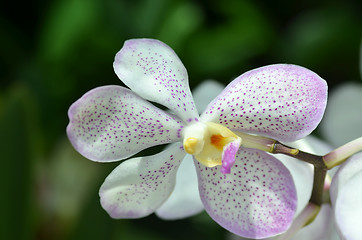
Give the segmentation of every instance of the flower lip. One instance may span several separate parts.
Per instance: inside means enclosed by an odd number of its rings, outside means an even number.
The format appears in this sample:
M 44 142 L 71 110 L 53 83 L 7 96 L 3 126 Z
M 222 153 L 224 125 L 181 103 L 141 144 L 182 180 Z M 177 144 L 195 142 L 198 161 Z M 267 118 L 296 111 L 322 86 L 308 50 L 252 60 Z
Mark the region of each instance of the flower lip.
M 184 132 L 184 148 L 187 153 L 194 155 L 195 159 L 204 165 L 208 167 L 213 167 L 218 165 L 222 165 L 223 158 L 224 154 L 223 154 L 226 149 L 230 148 L 229 144 L 235 142 L 234 147 L 238 149 L 241 143 L 241 138 L 227 128 L 219 124 L 210 122 L 205 123 L 199 122 L 194 124 L 187 127 Z M 227 160 L 230 162 L 230 159 Z

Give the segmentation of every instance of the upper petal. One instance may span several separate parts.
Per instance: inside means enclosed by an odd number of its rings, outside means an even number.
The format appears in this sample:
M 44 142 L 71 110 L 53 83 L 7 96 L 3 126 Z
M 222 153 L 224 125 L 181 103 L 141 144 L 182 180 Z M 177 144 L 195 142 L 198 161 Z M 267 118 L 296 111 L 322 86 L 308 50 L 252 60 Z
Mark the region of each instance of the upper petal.
M 230 174 L 223 175 L 220 171 L 220 166 L 210 168 L 204 166 L 197 162 L 196 166 L 199 182 L 200 195 L 207 212 L 215 221 L 228 230 L 240 236 L 251 238 L 266 238 L 283 232 L 288 228 L 292 221 L 296 208 L 296 192 L 292 177 L 287 169 L 274 157 L 260 150 L 240 148 Z
M 163 203 L 161 207 L 157 209 L 156 213 L 160 218 L 165 219 L 171 220 L 184 218 L 189 217 L 201 212 L 204 208 L 199 195 L 198 186 L 196 171 L 193 160 L 191 155 L 187 154 L 184 159 L 181 163 L 176 177 L 176 185 L 173 191 L 168 199 Z
M 118 77 L 129 87 L 135 92 L 144 98 L 163 105 L 175 112 L 184 122 L 198 120 L 198 114 L 189 88 L 187 71 L 181 61 L 173 50 L 161 41 L 150 39 L 134 39 L 126 41 L 123 47 L 116 55 L 113 65 L 115 71 Z
M 91 90 L 84 95 L 71 106 L 68 112 L 70 122 L 67 128 L 67 133 L 70 140 L 75 149 L 88 158 L 95 161 L 113 161 L 126 158 L 142 150 L 151 146 L 167 143 L 174 142 L 180 139 L 183 126 L 181 120 L 162 111 L 133 93 L 128 89 L 118 86 L 105 86 Z
M 152 156 L 129 159 L 123 162 L 108 175 L 101 187 L 99 193 L 101 200 L 102 207 L 114 218 L 139 218 L 144 217 L 154 212 L 170 195 L 175 185 L 176 173 L 181 161 L 185 155 L 181 144 L 177 143 L 160 153 Z
M 247 72 L 240 76 L 230 83 L 220 95 L 209 105 L 201 117 L 203 121 L 211 121 L 221 123 L 231 129 L 252 133 L 274 138 L 280 141 L 294 141 L 307 135 L 313 131 L 320 121 L 323 115 L 326 106 L 327 94 L 327 87 L 326 82 L 315 73 L 305 68 L 295 65 L 277 64 L 263 67 Z

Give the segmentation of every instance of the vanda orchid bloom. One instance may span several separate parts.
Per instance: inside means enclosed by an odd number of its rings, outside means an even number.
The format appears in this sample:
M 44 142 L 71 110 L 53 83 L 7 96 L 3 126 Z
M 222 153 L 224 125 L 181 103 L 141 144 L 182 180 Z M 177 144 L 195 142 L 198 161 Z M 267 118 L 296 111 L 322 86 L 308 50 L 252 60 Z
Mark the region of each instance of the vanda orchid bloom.
M 91 90 L 72 105 L 68 112 L 70 120 L 67 130 L 68 137 L 77 151 L 93 161 L 106 162 L 116 161 L 127 158 L 147 148 L 161 144 L 174 143 L 158 154 L 152 156 L 135 158 L 122 162 L 106 179 L 99 191 L 102 207 L 114 218 L 137 218 L 144 217 L 156 211 L 169 197 L 172 193 L 178 168 L 187 153 L 193 155 L 198 178 L 200 196 L 206 211 L 215 221 L 228 230 L 238 235 L 253 238 L 264 238 L 284 232 L 290 225 L 296 209 L 296 192 L 292 177 L 286 167 L 274 157 L 258 149 L 244 148 L 254 146 L 254 140 L 261 142 L 269 137 L 281 141 L 293 141 L 308 135 L 319 123 L 325 110 L 327 93 L 326 82 L 316 74 L 300 66 L 281 64 L 267 66 L 247 72 L 233 80 L 208 106 L 200 117 L 197 111 L 188 84 L 188 77 L 185 67 L 171 48 L 158 40 L 146 39 L 127 40 L 122 48 L 117 54 L 113 65 L 117 76 L 132 90 L 119 86 L 105 86 Z M 162 110 L 145 100 L 152 101 L 167 107 L 172 113 Z

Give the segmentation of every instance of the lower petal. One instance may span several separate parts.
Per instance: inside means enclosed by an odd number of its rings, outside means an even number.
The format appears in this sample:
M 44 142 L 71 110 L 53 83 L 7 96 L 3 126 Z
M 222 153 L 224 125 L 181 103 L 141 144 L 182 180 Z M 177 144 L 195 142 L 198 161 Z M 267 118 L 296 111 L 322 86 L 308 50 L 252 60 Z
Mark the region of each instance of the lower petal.
M 152 156 L 135 158 L 125 161 L 115 168 L 105 180 L 99 191 L 102 207 L 114 218 L 139 218 L 144 217 L 152 213 L 168 198 L 175 186 L 176 174 L 181 161 L 186 156 L 181 144 L 177 143 L 160 153 Z
M 263 238 L 270 237 L 283 232 L 287 230 L 293 219 L 296 208 L 296 192 L 292 177 L 287 168 L 272 156 L 259 150 L 241 148 L 237 154 L 235 164 L 232 168 L 230 174 L 224 175 L 220 172 L 220 166 L 212 168 L 206 167 L 195 161 L 199 180 L 200 195 L 205 207 L 205 209 L 214 220 L 229 231 L 240 236 L 251 238 Z
M 180 219 L 192 216 L 201 212 L 204 208 L 200 198 L 200 195 L 198 190 L 197 177 L 194 163 L 191 155 L 186 155 L 179 168 L 176 178 L 176 185 L 173 192 L 163 205 L 156 210 L 156 215 L 163 219 L 171 220 Z

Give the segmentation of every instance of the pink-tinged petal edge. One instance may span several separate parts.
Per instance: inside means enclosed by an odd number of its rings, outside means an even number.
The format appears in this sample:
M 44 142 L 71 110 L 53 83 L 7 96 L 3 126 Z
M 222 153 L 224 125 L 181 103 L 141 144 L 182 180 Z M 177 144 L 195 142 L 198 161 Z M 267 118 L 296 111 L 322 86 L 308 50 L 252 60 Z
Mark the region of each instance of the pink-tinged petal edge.
M 146 99 L 163 105 L 167 107 L 171 110 L 185 122 L 198 121 L 199 117 L 189 86 L 187 72 L 181 61 L 173 50 L 161 41 L 152 39 L 134 39 L 127 40 L 122 48 L 116 55 L 113 65 L 115 72 L 121 81 L 140 96 Z
M 235 161 L 235 158 L 241 143 L 241 138 L 240 140 L 239 138 L 232 142 L 231 142 L 224 147 L 222 155 L 222 165 L 220 171 L 224 174 L 229 174 L 233 165 Z
M 111 217 L 119 219 L 124 218 L 139 218 L 144 217 L 154 212 L 169 196 L 174 189 L 176 178 L 176 173 L 181 162 L 185 155 L 182 144 L 177 143 L 160 153 L 152 156 L 129 159 L 123 162 L 108 175 L 101 187 L 99 193 L 102 207 L 108 212 Z
M 201 117 L 202 121 L 210 121 L 220 123 L 232 130 L 235 130 L 252 133 L 269 137 L 282 141 L 294 141 L 303 137 L 311 133 L 320 122 L 325 110 L 327 99 L 327 83 L 315 73 L 303 67 L 285 64 L 276 64 L 254 69 L 243 74 L 230 83 L 224 90 L 214 101 L 210 103 Z
M 138 96 L 126 88 L 119 86 L 103 86 L 92 90 L 86 93 L 69 108 L 68 114 L 70 121 L 67 127 L 67 135 L 74 148 L 85 157 L 94 161 L 100 161 L 104 162 L 115 161 L 126 158 L 142 150 L 152 146 L 178 141 L 181 137 L 181 132 L 183 128 L 183 124 L 181 120 L 176 117 L 164 112 Z
M 296 209 L 297 204 L 296 191 L 292 177 L 287 168 L 272 156 L 259 150 L 240 148 L 234 165 L 231 170 L 231 173 L 225 175 L 220 172 L 220 166 L 212 168 L 206 167 L 195 161 L 199 182 L 200 195 L 206 210 L 211 217 L 220 225 L 233 233 L 243 237 L 254 238 L 267 238 L 286 231 L 292 222 Z

